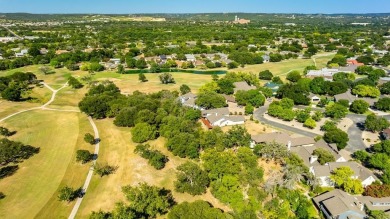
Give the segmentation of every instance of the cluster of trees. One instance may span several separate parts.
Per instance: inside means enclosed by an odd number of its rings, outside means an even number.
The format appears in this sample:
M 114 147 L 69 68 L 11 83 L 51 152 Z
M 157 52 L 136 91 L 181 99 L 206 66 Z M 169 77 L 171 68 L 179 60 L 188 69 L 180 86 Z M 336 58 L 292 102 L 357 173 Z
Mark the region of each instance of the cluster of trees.
M 137 145 L 134 151 L 135 153 L 148 160 L 148 163 L 156 169 L 159 170 L 164 168 L 166 163 L 168 162 L 168 157 L 164 155 L 164 154 L 157 150 L 152 150 L 151 151 L 149 143 L 144 145 L 140 144 L 141 145 Z
M 76 158 L 77 162 L 80 162 L 84 164 L 90 161 L 94 158 L 94 154 L 92 152 L 91 154 L 89 150 L 85 150 L 81 149 L 76 151 Z
M 376 132 L 382 131 L 384 129 L 388 128 L 390 125 L 390 124 L 386 118 L 376 116 L 376 115 L 372 113 L 366 117 L 366 119 L 364 123 L 364 126 L 367 131 Z
M 377 198 L 389 197 L 390 195 L 390 185 L 386 184 L 374 184 L 374 183 L 370 185 L 366 187 L 365 186 L 364 194 L 365 196 L 369 196 Z
M 292 121 L 295 117 L 295 113 L 292 108 L 293 108 L 294 104 L 293 100 L 288 98 L 284 98 L 279 101 L 273 101 L 269 106 L 268 110 L 268 114 L 271 116 L 276 117 L 285 121 Z
M 325 123 L 321 128 L 322 131 L 325 131 L 323 138 L 327 143 L 335 143 L 337 146 L 338 150 L 344 149 L 347 145 L 347 143 L 349 140 L 348 134 L 337 127 L 335 123 L 331 121 L 326 121 Z
M 68 83 L 71 87 L 75 89 L 79 89 L 83 87 L 82 83 L 74 77 L 72 76 L 71 75 L 68 79 Z
M 22 99 L 22 95 L 27 92 L 30 88 L 30 85 L 36 83 L 36 75 L 30 72 L 22 73 L 24 72 L 17 72 L 13 74 L 8 76 L 2 77 L 0 77 L 0 93 L 2 98 L 11 101 L 19 101 Z
M 389 111 L 390 109 L 390 98 L 388 97 L 382 97 L 384 98 L 380 98 L 377 102 L 376 101 L 374 105 L 376 109 L 383 111 Z

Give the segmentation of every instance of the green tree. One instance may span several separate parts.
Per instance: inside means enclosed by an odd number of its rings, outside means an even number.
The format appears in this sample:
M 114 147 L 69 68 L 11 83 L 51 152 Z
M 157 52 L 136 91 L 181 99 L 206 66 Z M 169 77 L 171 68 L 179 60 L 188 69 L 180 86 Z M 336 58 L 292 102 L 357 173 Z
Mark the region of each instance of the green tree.
M 145 183 L 140 183 L 137 187 L 127 186 L 122 187 L 122 191 L 127 199 L 130 203 L 129 206 L 133 209 L 140 214 L 145 215 L 149 218 L 153 218 L 159 215 L 163 215 L 173 206 L 174 202 L 172 194 L 169 190 L 162 189 L 155 186 L 150 186 Z
M 166 145 L 169 151 L 170 150 L 176 156 L 178 156 L 184 158 L 184 157 L 195 158 L 199 157 L 199 139 L 198 139 L 192 134 L 183 132 L 179 133 L 168 139 L 168 141 Z
M 314 129 L 316 127 L 316 123 L 315 120 L 311 119 L 313 118 L 308 118 L 304 123 L 304 127 L 309 127 L 307 128 Z
M 378 132 L 389 127 L 390 125 L 387 119 L 386 119 L 382 117 L 378 117 L 374 114 L 371 114 L 367 116 L 364 124 L 366 130 L 373 132 Z
M 87 150 L 77 150 L 76 153 L 76 159 L 77 161 L 82 163 L 84 164 L 88 162 L 93 159 L 94 154 L 92 154 Z
M 247 104 L 245 107 L 245 114 L 248 115 L 253 114 L 254 108 L 251 104 Z
M 185 192 L 188 193 L 192 195 L 200 195 L 206 192 L 207 187 L 209 183 L 209 179 L 207 174 L 208 173 L 203 170 L 196 164 L 192 162 L 187 161 L 187 162 L 177 167 L 178 172 L 177 173 L 177 180 L 175 183 L 175 187 L 176 191 L 183 193 Z
M 368 110 L 369 106 L 369 105 L 366 101 L 362 100 L 357 99 L 359 100 L 354 100 L 350 106 L 350 111 L 351 111 L 358 114 L 363 114 Z
M 226 106 L 226 102 L 225 98 L 221 95 L 214 92 L 205 92 L 199 94 L 197 100 L 196 98 L 195 102 L 197 105 L 206 109 L 219 108 L 224 107 Z
M 74 199 L 78 197 L 77 190 L 74 190 L 73 188 L 66 186 L 65 186 L 59 190 L 59 192 L 58 196 L 57 196 L 60 201 L 65 201 L 70 202 L 74 200 Z
M 323 165 L 330 162 L 334 162 L 335 160 L 335 159 L 332 153 L 329 151 L 322 148 L 318 148 L 313 151 L 313 155 L 316 155 L 318 158 L 318 162 L 322 165 Z
M 335 182 L 335 183 L 338 187 L 342 187 L 344 183 L 348 180 L 353 176 L 354 172 L 351 168 L 347 166 L 343 166 L 343 167 L 336 168 L 331 174 L 330 179 L 331 177 L 331 180 Z
M 95 138 L 92 134 L 88 133 L 87 132 L 84 136 L 84 141 L 92 145 L 96 143 L 96 139 Z
M 261 71 L 259 74 L 259 79 L 264 80 L 271 80 L 273 77 L 272 71 L 271 73 L 269 70 L 263 70 L 265 71 Z
M 101 177 L 112 174 L 118 169 L 118 166 L 113 166 L 106 163 L 103 164 L 97 163 L 94 166 L 94 170 L 95 174 L 99 175 Z
M 7 137 L 8 137 L 14 134 L 16 132 L 12 132 L 8 129 L 4 127 L 0 126 L 0 135 Z
M 226 134 L 224 141 L 226 147 L 229 148 L 240 146 L 249 146 L 250 144 L 251 137 L 246 128 L 236 125 L 232 127 Z
M 363 188 L 361 180 L 357 179 L 348 179 L 348 180 L 344 182 L 343 186 L 343 190 L 348 193 L 353 194 L 359 194 L 359 195 L 363 193 L 364 192 L 364 188 Z
M 140 58 L 142 59 L 138 59 L 135 63 L 135 67 L 139 69 L 143 69 L 147 68 L 147 64 L 145 60 L 146 59 Z
M 141 143 L 145 142 L 149 140 L 155 139 L 157 136 L 156 128 L 155 127 L 150 125 L 147 123 L 139 123 L 135 125 L 135 126 L 131 131 L 132 137 L 132 141 L 137 143 Z
M 182 95 L 186 94 L 191 92 L 191 90 L 189 86 L 185 84 L 182 84 L 180 87 L 180 91 Z
M 332 129 L 325 132 L 324 137 L 323 137 L 326 142 L 331 143 L 336 143 L 338 149 L 340 150 L 346 147 L 347 145 L 348 140 L 349 142 L 348 134 L 341 130 L 342 129 L 334 128 L 336 129 Z
M 379 89 L 375 87 L 366 85 L 356 85 L 352 90 L 352 94 L 358 95 L 362 97 L 372 97 L 374 98 L 379 97 L 380 93 Z
M 390 82 L 387 82 L 381 85 L 379 85 L 379 87 L 381 94 L 390 94 Z
M 175 81 L 172 75 L 172 74 L 166 72 L 161 74 L 160 73 L 159 78 L 162 84 L 175 83 Z
M 288 73 L 286 79 L 290 81 L 291 82 L 297 82 L 300 78 L 301 80 L 301 75 L 299 71 L 290 71 L 292 72 Z
M 169 213 L 168 214 L 168 219 L 201 219 L 199 218 L 206 219 L 225 219 L 229 218 L 228 215 L 224 214 L 220 209 L 214 208 L 207 202 L 202 200 L 198 200 L 191 203 L 185 202 L 179 204 L 173 207 Z
M 339 119 L 343 118 L 347 115 L 348 111 L 348 108 L 340 104 L 336 103 L 335 104 L 329 105 L 326 107 L 325 114 L 327 116 L 335 119 Z
M 388 97 L 382 97 L 384 98 L 381 98 L 374 104 L 375 108 L 379 109 L 377 110 L 385 111 L 389 111 L 390 109 L 390 98 Z
M 70 76 L 68 80 L 69 85 L 73 88 L 76 89 L 82 88 L 83 86 L 77 79 L 71 76 Z

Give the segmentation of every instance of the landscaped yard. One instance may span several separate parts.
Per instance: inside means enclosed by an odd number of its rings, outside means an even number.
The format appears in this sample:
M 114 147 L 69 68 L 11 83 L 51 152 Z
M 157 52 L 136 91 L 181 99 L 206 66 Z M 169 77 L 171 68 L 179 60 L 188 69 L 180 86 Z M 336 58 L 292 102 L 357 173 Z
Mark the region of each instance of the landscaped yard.
M 67 217 L 73 203 L 70 206 L 65 203 L 61 203 L 56 199 L 58 187 L 66 184 L 76 187 L 82 186 L 86 176 L 88 165 L 75 164 L 75 151 L 79 148 L 90 148 L 82 140 L 85 132 L 89 132 L 91 128 L 85 116 L 80 114 L 66 112 L 44 111 L 37 110 L 21 114 L 4 121 L 1 125 L 18 132 L 10 138 L 33 146 L 40 147 L 40 152 L 27 160 L 19 164 L 19 170 L 13 175 L 0 180 L 0 189 L 7 197 L 0 201 L 0 218 L 33 218 L 40 215 L 45 215 L 40 218 L 50 218 L 53 214 L 60 216 Z

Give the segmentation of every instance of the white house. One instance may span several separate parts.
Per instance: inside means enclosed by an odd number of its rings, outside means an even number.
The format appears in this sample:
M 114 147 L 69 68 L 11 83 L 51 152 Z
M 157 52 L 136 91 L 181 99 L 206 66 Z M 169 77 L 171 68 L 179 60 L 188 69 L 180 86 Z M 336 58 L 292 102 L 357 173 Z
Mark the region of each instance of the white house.
M 220 108 L 207 110 L 203 110 L 202 113 L 202 117 L 206 119 L 213 126 L 217 126 L 221 127 L 225 126 L 236 125 L 244 124 L 245 122 L 245 118 L 244 116 L 236 115 L 230 115 L 229 109 L 226 107 L 224 108 Z
M 192 62 L 196 62 L 196 59 L 194 55 L 192 54 L 185 54 L 186 60 Z
M 334 187 L 334 183 L 331 179 L 330 177 L 332 172 L 338 168 L 341 167 L 350 167 L 354 172 L 352 178 L 358 179 L 362 181 L 362 186 L 365 187 L 372 184 L 377 179 L 376 177 L 371 171 L 355 162 L 331 162 L 327 164 L 322 166 L 314 166 L 310 167 L 309 171 L 318 179 L 320 186 L 327 187 Z
M 195 94 L 191 93 L 187 93 L 187 94 L 180 96 L 179 99 L 180 103 L 184 106 L 190 107 L 196 109 L 203 110 L 203 108 L 196 105 L 195 102 L 195 101 L 197 97 Z
M 24 49 L 22 50 L 18 53 L 15 53 L 15 56 L 18 57 L 23 57 L 28 53 L 28 49 Z

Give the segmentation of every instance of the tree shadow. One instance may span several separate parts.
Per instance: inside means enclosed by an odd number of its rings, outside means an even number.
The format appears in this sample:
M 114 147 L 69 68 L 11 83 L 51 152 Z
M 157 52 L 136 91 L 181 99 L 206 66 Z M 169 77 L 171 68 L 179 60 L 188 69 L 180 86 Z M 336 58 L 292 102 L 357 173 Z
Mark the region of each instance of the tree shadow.
M 0 170 L 0 179 L 2 179 L 6 177 L 12 176 L 19 168 L 18 165 L 14 165 L 10 166 L 2 167 Z

